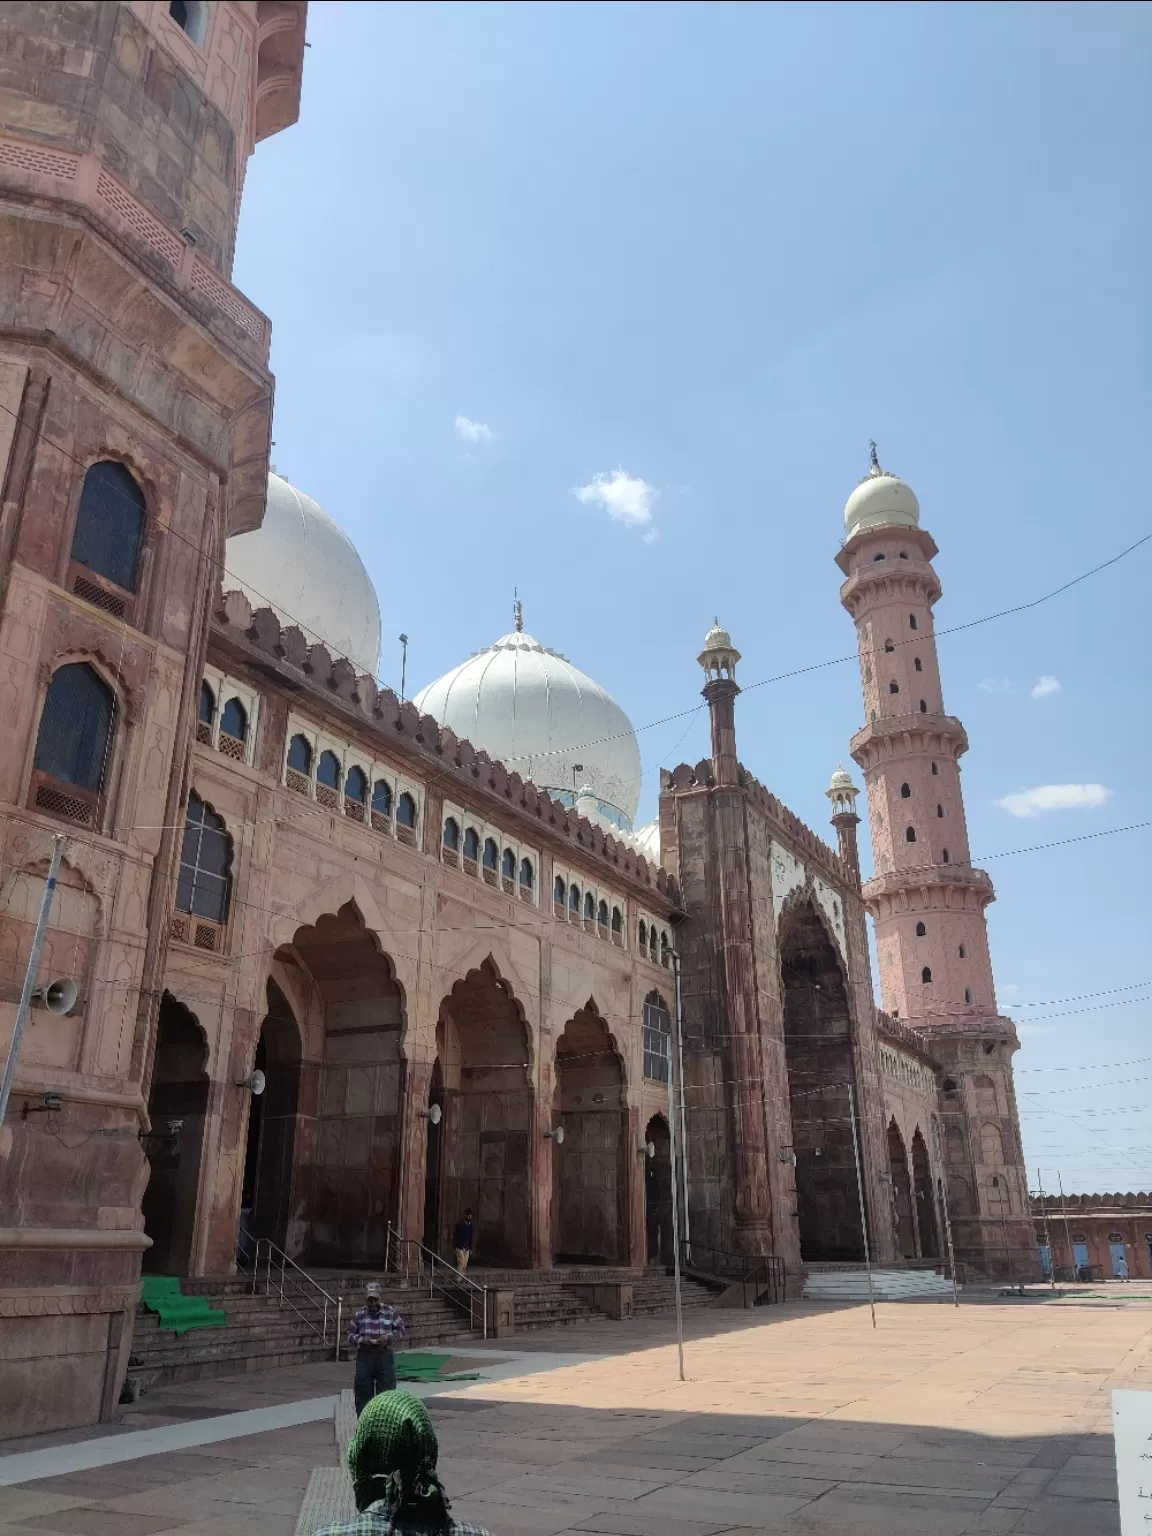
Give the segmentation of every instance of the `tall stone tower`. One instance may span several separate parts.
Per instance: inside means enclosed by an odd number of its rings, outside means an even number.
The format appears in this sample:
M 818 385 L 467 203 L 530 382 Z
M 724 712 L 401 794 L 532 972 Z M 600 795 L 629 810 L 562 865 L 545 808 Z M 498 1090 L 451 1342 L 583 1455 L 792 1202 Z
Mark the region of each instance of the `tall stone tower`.
M 945 712 L 933 626 L 933 609 L 942 589 L 932 564 L 938 546 L 920 524 L 919 502 L 904 481 L 881 469 L 873 443 L 871 469 L 847 501 L 846 541 L 836 560 L 845 576 L 840 598 L 856 623 L 867 724 L 852 739 L 851 754 L 865 774 L 876 873 L 862 888 L 875 927 L 882 1005 L 892 1016 L 931 1036 L 930 1050 L 943 1065 L 940 1136 L 958 1259 L 993 1274 L 1031 1275 L 1035 1257 L 1011 1064 L 1018 1042 L 1014 1025 L 997 1008 L 984 915 L 995 894 L 987 873 L 971 865 L 958 761 L 969 745 L 961 721 Z
M 55 835 L 67 838 L 38 977 L 74 980 L 79 997 L 64 1018 L 33 1006 L 0 1139 L 0 1436 L 102 1420 L 113 1414 L 127 1359 L 142 1256 L 147 1100 L 192 741 L 210 615 L 227 535 L 259 527 L 264 511 L 272 402 L 269 322 L 229 281 L 245 168 L 256 142 L 293 122 L 298 112 L 306 7 L 302 0 L 18 0 L 0 13 L 0 49 L 6 61 L 0 116 L 0 672 L 0 856 L 5 899 L 0 915 L 0 1055 L 7 1057 Z

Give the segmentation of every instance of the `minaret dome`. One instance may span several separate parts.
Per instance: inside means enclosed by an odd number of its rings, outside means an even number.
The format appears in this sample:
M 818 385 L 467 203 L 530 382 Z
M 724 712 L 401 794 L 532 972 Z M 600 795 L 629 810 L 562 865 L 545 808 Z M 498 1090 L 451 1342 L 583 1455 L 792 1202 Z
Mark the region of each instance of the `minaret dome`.
M 890 526 L 918 527 L 920 519 L 919 502 L 907 483 L 880 467 L 875 441 L 871 445 L 871 464 L 869 472 L 859 483 L 849 498 L 845 508 L 846 537 L 850 540 L 860 533 L 878 528 Z

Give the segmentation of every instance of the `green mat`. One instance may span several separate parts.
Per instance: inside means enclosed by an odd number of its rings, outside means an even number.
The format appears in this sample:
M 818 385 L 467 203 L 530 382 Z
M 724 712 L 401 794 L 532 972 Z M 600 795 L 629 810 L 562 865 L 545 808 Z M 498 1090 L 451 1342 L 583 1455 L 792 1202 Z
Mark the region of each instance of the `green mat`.
M 226 1314 L 223 1310 L 212 1308 L 204 1297 L 182 1295 L 180 1277 L 144 1276 L 142 1300 L 147 1309 L 157 1314 L 161 1328 L 171 1329 L 177 1336 L 192 1329 L 223 1326 L 226 1321 Z
M 417 1351 L 404 1351 L 396 1354 L 397 1381 L 425 1382 L 436 1381 L 459 1381 L 479 1379 L 479 1372 L 456 1373 L 441 1375 L 444 1366 L 451 1357 L 447 1354 Z

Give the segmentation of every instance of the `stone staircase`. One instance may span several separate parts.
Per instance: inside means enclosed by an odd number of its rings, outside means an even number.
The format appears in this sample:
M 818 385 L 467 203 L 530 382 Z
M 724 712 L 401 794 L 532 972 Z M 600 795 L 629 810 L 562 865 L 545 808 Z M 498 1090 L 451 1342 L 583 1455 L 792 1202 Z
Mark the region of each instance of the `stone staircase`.
M 633 1285 L 633 1313 L 635 1317 L 672 1315 L 675 1310 L 675 1279 L 661 1270 L 650 1270 Z M 696 1310 L 713 1306 L 725 1287 L 721 1282 L 711 1285 L 700 1279 L 681 1276 L 681 1298 L 683 1311 Z
M 953 1298 L 952 1280 L 945 1275 L 930 1268 L 872 1268 L 872 1289 L 876 1300 L 889 1302 L 934 1300 L 951 1302 Z M 808 1264 L 803 1293 L 803 1300 L 845 1303 L 867 1302 L 869 1298 L 868 1274 L 864 1266 L 852 1264 L 834 1265 Z

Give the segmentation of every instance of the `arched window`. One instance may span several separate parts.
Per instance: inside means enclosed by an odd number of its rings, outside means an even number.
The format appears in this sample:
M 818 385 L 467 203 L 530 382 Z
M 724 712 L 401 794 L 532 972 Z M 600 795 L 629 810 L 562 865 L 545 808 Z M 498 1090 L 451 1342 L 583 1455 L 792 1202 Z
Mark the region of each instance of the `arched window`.
M 658 936 L 656 926 L 652 926 L 649 931 L 649 958 L 655 963 L 658 957 Z
M 569 888 L 569 913 L 571 922 L 579 922 L 581 905 L 581 894 L 578 886 L 574 881 Z
M 911 792 L 910 785 L 906 782 L 901 784 L 900 794 L 902 798 L 906 799 L 911 797 Z
M 512 849 L 505 849 L 502 859 L 501 871 L 504 878 L 510 880 L 514 880 L 516 873 L 516 855 Z
M 647 948 L 647 925 L 642 918 L 639 922 L 637 931 L 639 948 L 642 952 L 646 952 Z
M 671 1036 L 672 1028 L 670 1011 L 658 993 L 653 992 L 646 998 L 643 1008 L 642 1042 L 643 1046 L 643 1075 L 648 1080 L 667 1083 L 669 1079 L 671 1052 Z
M 371 805 L 371 815 L 373 824 L 380 828 L 380 823 L 390 823 L 392 811 L 392 793 L 390 785 L 385 780 L 379 780 L 374 784 Z
M 207 26 L 207 8 L 205 0 L 170 0 L 169 9 L 169 16 L 198 47 L 203 47 Z
M 930 984 L 932 981 L 932 973 L 929 967 L 922 968 L 921 979 L 923 984 Z
M 403 792 L 397 800 L 396 818 L 398 825 L 411 829 L 415 828 L 417 819 L 415 799 L 409 792 Z
M 565 882 L 562 877 L 556 876 L 554 883 L 554 904 L 557 909 L 564 908 L 566 904 L 567 892 Z M 561 915 L 558 910 L 557 915 Z
M 287 766 L 291 771 L 310 777 L 312 764 L 312 749 L 310 744 L 303 735 L 297 734 L 290 741 L 287 759 Z
M 889 692 L 891 695 L 895 695 L 899 693 L 899 688 L 898 684 L 895 680 L 889 681 Z
M 971 1005 L 975 1003 L 975 996 L 974 991 L 971 987 L 965 988 L 965 1003 Z
M 916 615 L 910 613 L 909 618 L 909 627 L 914 631 L 918 629 L 918 623 Z
M 899 553 L 899 558 L 906 560 L 909 558 L 906 550 L 900 550 Z
M 490 837 L 485 840 L 483 850 L 483 867 L 495 874 L 499 864 L 499 850 L 495 841 Z
M 623 944 L 623 917 L 620 907 L 613 907 L 611 915 L 611 927 L 612 941 L 619 946 Z
M 951 863 L 949 850 L 945 847 L 942 852 L 942 862 L 946 864 Z
M 670 964 L 671 951 L 669 937 L 667 931 L 662 931 L 660 939 L 660 952 L 661 964 L 667 969 Z
M 937 814 L 938 818 L 943 819 L 945 816 L 945 811 L 943 805 L 938 803 L 937 808 Z
M 585 921 L 591 923 L 595 921 L 596 909 L 595 897 L 592 892 L 586 892 L 584 902 L 584 915 Z
M 933 776 L 939 776 L 939 766 L 937 762 L 933 761 L 931 764 L 931 772 Z
M 885 561 L 886 555 L 882 552 L 874 555 L 873 558 L 874 563 Z
M 530 859 L 524 857 L 520 864 L 519 875 L 520 895 L 526 899 L 530 898 L 534 887 L 534 868 Z
M 367 776 L 359 766 L 355 766 L 348 771 L 345 783 L 345 799 L 353 802 L 363 807 L 367 800 Z
M 211 727 L 215 719 L 216 707 L 216 701 L 214 693 L 207 681 L 202 681 L 199 705 L 199 721 Z
M 221 715 L 220 732 L 242 743 L 247 740 L 248 728 L 247 712 L 239 699 L 232 697 L 225 705 Z
M 895 649 L 894 644 L 891 639 L 886 639 L 884 643 L 884 651 L 887 653 L 893 653 Z
M 72 561 L 85 567 L 125 591 L 135 593 L 137 589 L 139 560 L 147 514 L 143 493 L 134 478 L 123 465 L 109 460 L 92 465 L 87 472 L 82 488 L 71 554 Z M 93 593 L 81 591 L 80 595 L 90 599 Z
M 906 828 L 905 838 L 906 842 L 911 843 L 916 842 L 916 833 L 913 827 L 910 826 Z
M 942 1091 L 946 1094 L 956 1094 L 958 1091 L 958 1086 L 955 1080 L 947 1076 L 942 1083 Z
M 921 658 L 917 657 L 914 660 L 914 670 L 921 673 L 923 670 L 922 662 Z
M 928 709 L 927 702 L 922 698 L 919 703 L 919 709 L 921 713 L 927 713 Z
M 443 845 L 446 850 L 455 853 L 459 850 L 460 834 L 459 826 L 454 818 L 450 817 L 445 820 L 443 831 Z
M 464 857 L 476 862 L 479 858 L 480 841 L 478 833 L 475 828 L 469 826 L 465 831 L 464 837 L 463 850 Z
M 915 933 L 917 937 L 922 937 L 926 936 L 926 925 L 921 921 L 916 923 Z
M 189 797 L 177 884 L 176 909 L 221 925 L 226 923 L 229 911 L 232 857 L 232 840 L 226 830 L 224 821 L 193 792 Z M 212 948 L 216 946 L 202 943 L 198 932 L 193 938 L 199 947 Z
M 317 784 L 328 788 L 334 791 L 340 788 L 342 773 L 341 764 L 336 754 L 329 750 L 324 750 L 321 754 L 317 765 L 316 778 Z
M 603 899 L 598 903 L 597 916 L 598 926 L 603 930 L 607 930 L 609 921 L 609 911 L 607 902 Z
M 964 959 L 968 957 L 968 952 L 966 944 L 959 944 L 959 958 Z
M 48 686 L 40 721 L 33 766 L 37 774 L 34 803 L 37 808 L 88 824 L 95 820 L 97 798 L 104 786 L 116 713 L 116 700 L 111 689 L 88 663 L 75 663 L 57 668 Z M 52 787 L 52 781 L 83 792 L 82 796 L 66 795 Z

